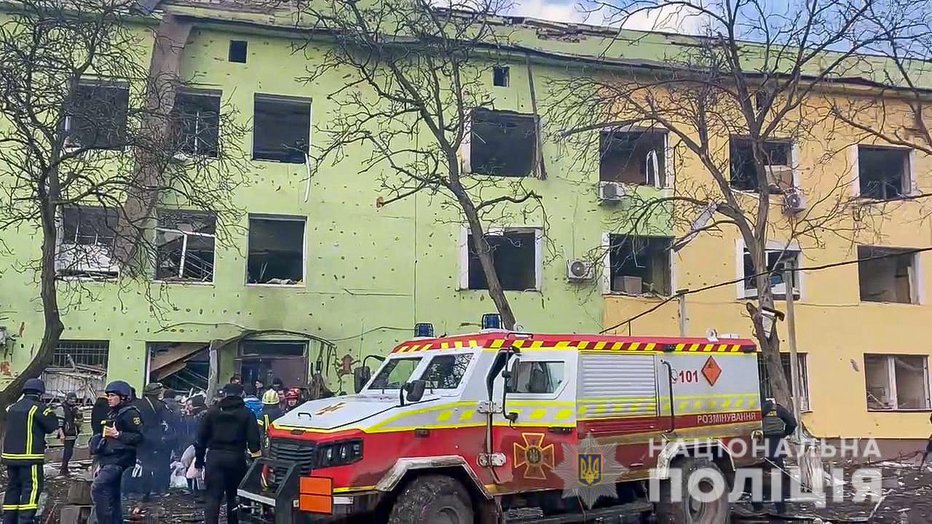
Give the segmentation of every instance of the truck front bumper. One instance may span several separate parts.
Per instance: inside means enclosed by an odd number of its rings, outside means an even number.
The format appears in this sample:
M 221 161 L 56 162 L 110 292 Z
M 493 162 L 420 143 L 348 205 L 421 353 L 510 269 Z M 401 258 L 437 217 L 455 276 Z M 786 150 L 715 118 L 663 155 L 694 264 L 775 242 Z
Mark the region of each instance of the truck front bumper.
M 333 494 L 329 487 L 326 494 L 311 495 L 318 507 L 323 506 L 320 510 L 308 511 L 302 510 L 304 504 L 300 477 L 295 465 L 264 458 L 255 461 L 250 467 L 237 491 L 240 501 L 238 514 L 240 521 L 267 524 L 341 523 L 367 522 L 372 520 L 367 518 L 380 502 L 383 494 L 379 492 L 363 492 L 348 494 Z M 271 468 L 286 472 L 282 478 L 278 479 L 274 486 L 267 486 L 263 480 L 264 472 Z

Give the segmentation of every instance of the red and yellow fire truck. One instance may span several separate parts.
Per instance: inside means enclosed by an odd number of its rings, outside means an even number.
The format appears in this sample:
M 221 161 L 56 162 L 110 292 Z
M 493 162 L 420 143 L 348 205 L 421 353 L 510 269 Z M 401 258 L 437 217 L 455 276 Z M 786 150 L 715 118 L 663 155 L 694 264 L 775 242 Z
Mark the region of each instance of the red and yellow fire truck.
M 689 523 L 727 522 L 728 494 L 711 501 L 670 495 L 683 492 L 688 479 L 672 472 L 702 472 L 728 479 L 741 464 L 733 449 L 747 449 L 761 430 L 760 389 L 756 349 L 752 341 L 733 338 L 689 338 L 568 335 L 484 331 L 476 334 L 445 337 L 419 337 L 398 345 L 370 378 L 365 367 L 357 370 L 357 394 L 305 402 L 271 425 L 268 455 L 254 463 L 239 489 L 244 518 L 264 522 L 337 522 L 383 520 L 391 523 L 574 522 L 584 512 L 588 517 L 655 511 L 662 521 Z

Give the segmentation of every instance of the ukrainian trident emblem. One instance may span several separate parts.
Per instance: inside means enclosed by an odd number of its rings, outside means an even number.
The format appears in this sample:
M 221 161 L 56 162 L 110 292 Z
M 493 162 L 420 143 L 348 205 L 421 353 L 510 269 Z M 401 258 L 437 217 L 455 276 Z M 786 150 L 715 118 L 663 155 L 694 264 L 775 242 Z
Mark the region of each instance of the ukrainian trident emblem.
M 584 486 L 590 487 L 600 483 L 602 479 L 603 458 L 601 454 L 595 453 L 578 453 L 578 482 Z

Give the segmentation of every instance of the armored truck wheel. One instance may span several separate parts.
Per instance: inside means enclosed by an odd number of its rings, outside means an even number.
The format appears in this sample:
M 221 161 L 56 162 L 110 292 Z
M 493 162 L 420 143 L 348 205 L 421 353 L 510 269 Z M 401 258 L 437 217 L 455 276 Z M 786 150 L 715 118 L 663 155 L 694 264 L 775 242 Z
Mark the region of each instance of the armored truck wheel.
M 458 481 L 450 477 L 439 475 L 429 475 L 416 478 L 403 489 L 395 502 L 389 515 L 388 524 L 407 524 L 420 523 L 443 524 L 471 524 L 475 521 L 470 496 Z
M 674 465 L 681 471 L 681 478 L 675 478 L 661 483 L 660 502 L 655 504 L 655 511 L 658 522 L 664 524 L 726 524 L 730 522 L 729 491 L 725 476 L 715 463 L 707 459 L 686 457 Z M 677 480 L 680 484 L 679 494 L 670 484 Z

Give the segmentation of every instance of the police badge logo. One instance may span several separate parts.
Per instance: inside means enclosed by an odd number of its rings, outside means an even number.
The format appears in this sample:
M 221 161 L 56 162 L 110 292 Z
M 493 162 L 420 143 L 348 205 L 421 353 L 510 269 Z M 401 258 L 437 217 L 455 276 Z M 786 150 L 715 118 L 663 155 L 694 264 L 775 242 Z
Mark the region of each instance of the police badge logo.
M 600 444 L 590 433 L 577 445 L 563 444 L 563 460 L 554 470 L 564 482 L 563 498 L 579 498 L 590 510 L 602 498 L 614 499 L 617 495 L 615 484 L 629 471 L 615 459 L 616 446 L 609 444 Z

